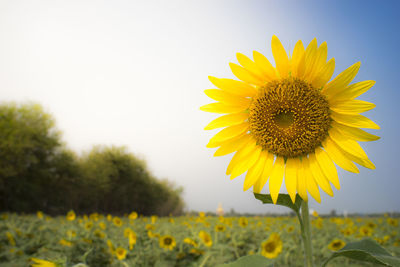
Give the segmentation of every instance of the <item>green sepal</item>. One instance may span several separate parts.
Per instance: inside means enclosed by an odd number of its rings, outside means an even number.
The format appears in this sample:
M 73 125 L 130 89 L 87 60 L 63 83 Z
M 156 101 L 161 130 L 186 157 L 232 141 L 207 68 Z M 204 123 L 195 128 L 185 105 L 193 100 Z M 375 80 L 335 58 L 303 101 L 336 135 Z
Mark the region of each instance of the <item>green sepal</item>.
M 273 261 L 264 257 L 260 255 L 247 255 L 249 256 L 244 256 L 233 262 L 218 265 L 217 267 L 273 267 L 274 265 Z
M 277 200 L 276 205 L 279 205 L 287 207 L 293 210 L 297 213 L 299 213 L 301 207 L 302 199 L 298 194 L 296 194 L 295 203 L 293 203 L 289 195 L 287 194 L 279 194 Z M 272 198 L 270 194 L 262 194 L 254 193 L 255 198 L 261 201 L 265 204 L 274 204 L 272 200 Z
M 398 267 L 400 266 L 400 258 L 394 257 L 386 250 L 373 240 L 369 239 L 363 239 L 363 240 L 356 242 L 349 243 L 339 250 L 333 253 L 331 257 L 326 260 L 322 266 L 322 267 L 326 266 L 327 263 L 334 258 L 341 256 L 356 260 L 389 266 Z

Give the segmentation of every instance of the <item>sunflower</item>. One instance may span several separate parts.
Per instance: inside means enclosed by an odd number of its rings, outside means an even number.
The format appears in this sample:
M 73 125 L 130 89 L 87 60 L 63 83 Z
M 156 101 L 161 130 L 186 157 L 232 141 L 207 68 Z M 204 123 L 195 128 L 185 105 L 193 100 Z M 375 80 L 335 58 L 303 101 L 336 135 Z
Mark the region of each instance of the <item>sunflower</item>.
M 334 239 L 328 246 L 329 249 L 333 251 L 337 251 L 344 247 L 346 244 L 345 242 L 339 239 Z
M 240 217 L 239 220 L 239 226 L 244 228 L 245 227 L 248 225 L 248 221 L 246 217 Z
M 116 217 L 118 216 L 114 217 L 112 221 L 113 221 L 114 225 L 118 226 L 116 227 L 121 227 L 123 224 L 122 220 L 118 217 Z
M 71 221 L 75 220 L 76 216 L 75 212 L 72 210 L 71 210 L 67 213 L 66 218 L 67 220 Z
M 236 152 L 229 164 L 226 172 L 232 179 L 246 172 L 243 190 L 253 187 L 253 192 L 260 193 L 269 178 L 269 191 L 275 204 L 285 175 L 286 190 L 294 203 L 296 192 L 307 202 L 309 194 L 320 203 L 319 187 L 329 195 L 334 196 L 330 183 L 338 189 L 341 189 L 335 164 L 350 172 L 359 173 L 356 163 L 367 168 L 374 169 L 375 167 L 357 141 L 374 141 L 380 138 L 359 128 L 380 129 L 377 124 L 360 114 L 376 107 L 371 103 L 355 99 L 373 86 L 375 82 L 371 80 L 350 84 L 359 70 L 360 62 L 356 63 L 345 70 L 330 82 L 335 66 L 334 57 L 327 62 L 327 46 L 326 41 L 319 46 L 314 38 L 305 49 L 301 40 L 296 43 L 293 52 L 289 58 L 278 37 L 272 36 L 272 53 L 276 63 L 276 68 L 259 52 L 253 52 L 254 61 L 239 52 L 237 56 L 240 65 L 230 63 L 231 71 L 241 81 L 209 77 L 210 81 L 218 88 L 205 90 L 206 95 L 218 102 L 200 107 L 203 111 L 226 114 L 210 122 L 204 129 L 209 130 L 226 127 L 212 137 L 206 147 L 212 148 L 219 147 L 213 156 L 221 156 Z
M 199 237 L 202 241 L 207 247 L 211 247 L 213 243 L 211 238 L 210 234 L 204 231 L 200 231 L 198 235 L 199 235 Z
M 126 258 L 127 250 L 121 247 L 119 247 L 115 249 L 115 254 L 119 261 L 120 260 L 124 260 Z
M 137 241 L 137 236 L 135 232 L 133 231 L 132 230 L 129 234 L 128 238 L 129 242 L 129 250 L 132 250 Z
M 159 243 L 160 247 L 165 249 L 166 250 L 173 250 L 176 245 L 176 242 L 174 237 L 170 235 L 166 235 L 159 238 Z
M 32 258 L 29 260 L 33 261 L 33 264 L 31 264 L 31 267 L 57 267 L 58 265 L 50 261 L 40 259 L 36 258 Z
M 279 235 L 275 233 L 272 233 L 268 239 L 261 244 L 261 255 L 268 258 L 275 258 L 281 253 L 283 244 L 281 240 Z
M 215 231 L 218 232 L 224 232 L 226 230 L 226 226 L 222 224 L 217 224 L 215 227 Z

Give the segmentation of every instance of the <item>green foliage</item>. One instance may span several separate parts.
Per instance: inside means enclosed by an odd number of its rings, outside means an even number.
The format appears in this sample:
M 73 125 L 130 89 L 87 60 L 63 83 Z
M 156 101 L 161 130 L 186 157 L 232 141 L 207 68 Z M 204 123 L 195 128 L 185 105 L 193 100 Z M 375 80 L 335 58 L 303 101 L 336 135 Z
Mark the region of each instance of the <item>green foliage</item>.
M 332 256 L 322 265 L 325 266 L 331 260 L 337 257 L 343 256 L 348 258 L 365 262 L 369 262 L 374 264 L 378 264 L 387 266 L 400 267 L 400 258 L 394 257 L 386 250 L 373 240 L 369 239 L 365 239 L 360 241 L 356 242 L 349 243 L 344 247 L 338 251 L 333 253 Z
M 260 255 L 248 255 L 250 256 L 245 256 L 240 258 L 234 262 L 220 265 L 217 266 L 219 267 L 265 267 L 274 266 L 273 261 L 266 258 Z
M 301 197 L 298 195 L 296 195 L 295 202 L 294 204 L 288 194 L 279 194 L 278 197 L 276 205 L 279 205 L 287 207 L 291 209 L 297 213 L 299 213 L 302 201 Z M 261 201 L 265 204 L 273 204 L 272 198 L 270 194 L 262 194 L 254 193 L 255 198 Z
M 127 152 L 125 148 L 96 146 L 88 153 L 80 157 L 63 146 L 60 137 L 60 133 L 55 127 L 55 122 L 51 115 L 43 111 L 42 107 L 37 104 L 1 104 L 0 109 L 0 210 L 23 212 L 35 212 L 40 210 L 50 214 L 63 214 L 72 209 L 78 212 L 87 212 L 98 211 L 112 213 L 125 213 L 136 211 L 142 214 L 157 214 L 161 215 L 176 214 L 182 213 L 183 205 L 181 194 L 182 190 L 174 185 L 167 181 L 159 181 L 149 173 L 144 161 Z

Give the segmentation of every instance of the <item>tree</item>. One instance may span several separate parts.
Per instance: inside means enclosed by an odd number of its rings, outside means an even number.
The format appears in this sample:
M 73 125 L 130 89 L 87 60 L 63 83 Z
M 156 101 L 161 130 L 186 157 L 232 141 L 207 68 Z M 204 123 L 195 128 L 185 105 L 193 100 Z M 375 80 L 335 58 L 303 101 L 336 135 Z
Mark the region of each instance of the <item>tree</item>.
M 42 207 L 44 204 L 38 196 L 44 193 L 43 188 L 49 181 L 52 168 L 52 161 L 56 156 L 61 147 L 60 138 L 60 134 L 55 128 L 55 123 L 53 119 L 49 114 L 44 112 L 42 107 L 37 104 L 28 104 L 20 105 L 9 103 L 0 106 L 0 206 L 3 210 L 28 211 L 32 211 L 33 207 Z

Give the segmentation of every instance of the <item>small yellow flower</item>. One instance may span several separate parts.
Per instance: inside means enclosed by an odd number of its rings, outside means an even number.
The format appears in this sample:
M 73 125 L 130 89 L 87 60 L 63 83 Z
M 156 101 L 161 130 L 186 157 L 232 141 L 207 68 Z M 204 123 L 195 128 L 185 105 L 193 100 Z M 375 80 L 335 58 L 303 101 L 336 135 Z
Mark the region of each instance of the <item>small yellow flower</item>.
M 42 211 L 37 211 L 37 218 L 42 219 L 44 215 Z
M 59 242 L 60 245 L 70 247 L 73 245 L 72 243 L 64 239 L 61 239 Z
M 294 231 L 294 227 L 293 226 L 289 226 L 287 229 L 287 232 L 290 233 Z
M 186 237 L 188 238 L 186 238 L 182 241 L 187 244 L 189 244 L 195 247 L 199 246 L 198 245 L 198 243 L 194 240 L 190 238 Z
M 107 240 L 107 245 L 109 248 L 111 254 L 115 254 L 114 253 L 115 249 L 114 251 L 114 246 L 111 240 Z
M 201 218 L 205 218 L 205 212 L 199 212 L 199 217 Z
M 99 214 L 97 213 L 93 213 L 89 215 L 89 218 L 94 221 L 98 221 L 99 217 Z
M 206 246 L 211 247 L 213 243 L 211 238 L 210 234 L 204 231 L 200 231 L 199 233 L 199 237 Z
M 166 235 L 159 238 L 159 243 L 160 247 L 165 249 L 166 250 L 174 250 L 172 249 L 176 246 L 176 242 L 174 237 L 170 235 Z
M 31 267 L 56 267 L 58 266 L 54 263 L 49 261 L 36 258 L 32 258 L 29 260 L 33 261 L 33 264 L 31 264 Z
M 362 237 L 363 236 L 371 236 L 373 231 L 373 229 L 367 226 L 363 226 L 361 227 L 360 227 L 359 231 Z
M 312 215 L 315 217 L 319 217 L 319 215 L 317 211 L 313 211 Z
M 378 226 L 376 224 L 372 222 L 369 222 L 365 225 L 368 227 L 372 229 L 374 229 Z
M 387 223 L 392 226 L 397 227 L 398 225 L 398 220 L 391 218 L 387 218 Z
M 156 215 L 152 215 L 154 216 L 151 216 L 151 223 L 154 224 L 155 224 L 156 220 L 157 222 L 158 217 Z
M 112 215 L 110 214 L 108 214 L 107 217 L 106 217 L 108 221 L 111 221 L 112 219 Z
M 131 220 L 133 220 L 137 219 L 138 215 L 136 212 L 131 212 L 129 216 L 130 221 Z
M 106 224 L 104 222 L 100 222 L 99 225 L 99 227 L 103 230 L 107 229 L 106 228 Z
M 93 226 L 93 222 L 90 221 L 85 224 L 85 228 L 86 230 L 90 230 Z
M 117 216 L 113 218 L 113 222 L 117 227 L 121 227 L 123 224 L 122 220 L 118 217 Z
M 271 259 L 275 258 L 280 254 L 282 250 L 283 244 L 281 240 L 279 235 L 275 233 L 272 233 L 268 239 L 261 244 L 261 255 L 263 255 L 263 256 Z
M 248 221 L 246 217 L 240 217 L 239 220 L 239 225 L 242 227 L 246 227 L 248 225 Z
M 147 233 L 149 238 L 158 238 L 161 236 L 157 233 L 153 233 L 153 232 L 149 230 Z
M 125 228 L 124 233 L 124 237 L 128 237 L 129 235 L 132 231 L 130 228 Z
M 224 232 L 226 230 L 226 226 L 221 224 L 219 224 L 215 226 L 215 231 L 218 232 Z
M 6 235 L 10 245 L 13 246 L 17 245 L 16 244 L 15 240 L 13 236 L 10 232 L 6 232 Z
M 343 240 L 338 239 L 334 239 L 328 246 L 329 249 L 333 251 L 337 251 L 343 248 L 346 244 Z
M 151 230 L 151 231 L 155 230 L 155 226 L 151 224 L 146 224 L 145 229 L 147 230 Z
M 68 221 L 72 221 L 75 220 L 76 216 L 75 212 L 72 210 L 71 210 L 67 213 L 66 218 Z
M 132 230 L 129 234 L 128 238 L 129 240 L 129 250 L 132 250 L 137 241 L 137 237 L 135 232 L 133 231 Z
M 76 231 L 72 230 L 67 230 L 66 234 L 69 239 L 75 237 L 76 237 L 77 233 L 76 235 Z
M 95 237 L 103 239 L 105 236 L 105 235 L 101 230 L 97 229 L 93 232 L 93 234 Z
M 124 260 L 126 258 L 127 250 L 123 249 L 125 248 L 118 247 L 117 249 L 116 247 L 115 254 L 119 261 L 120 260 Z

